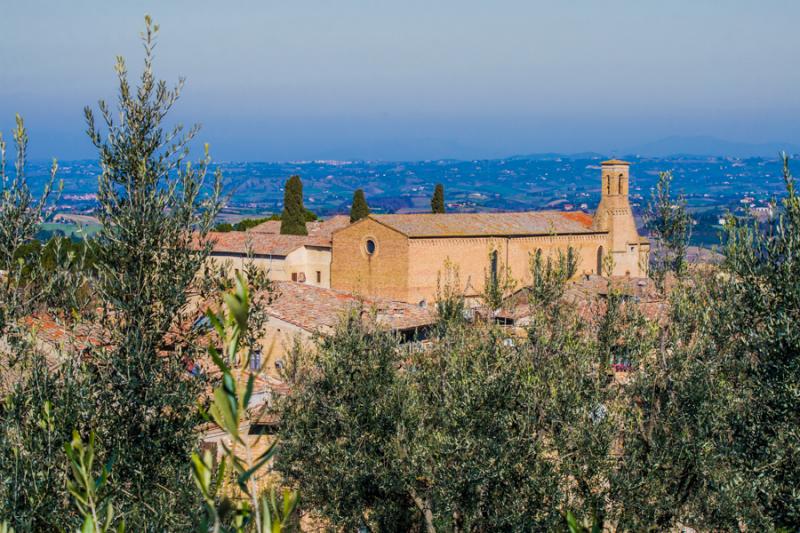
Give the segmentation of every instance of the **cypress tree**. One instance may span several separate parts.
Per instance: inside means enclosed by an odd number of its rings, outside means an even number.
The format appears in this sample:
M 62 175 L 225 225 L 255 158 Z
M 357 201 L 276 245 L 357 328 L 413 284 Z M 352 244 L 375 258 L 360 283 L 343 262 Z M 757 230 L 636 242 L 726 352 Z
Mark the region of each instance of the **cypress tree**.
M 432 213 L 439 214 L 445 214 L 444 191 L 443 185 L 440 183 L 436 185 L 435 190 L 431 200 L 431 205 Z
M 295 175 L 290 177 L 285 186 L 284 199 L 284 206 L 281 218 L 281 234 L 298 235 L 307 235 L 306 222 L 306 212 L 303 203 L 303 198 L 302 183 L 299 176 Z
M 368 205 L 365 198 L 364 191 L 361 189 L 357 189 L 354 194 L 350 214 L 350 222 L 352 223 L 368 216 L 370 212 Z

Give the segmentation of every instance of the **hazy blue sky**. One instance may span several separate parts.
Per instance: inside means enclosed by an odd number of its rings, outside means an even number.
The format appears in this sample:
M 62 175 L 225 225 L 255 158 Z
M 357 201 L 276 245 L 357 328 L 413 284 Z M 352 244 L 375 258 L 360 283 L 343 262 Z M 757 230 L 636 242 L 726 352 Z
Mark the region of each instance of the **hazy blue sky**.
M 125 55 L 134 73 L 142 55 L 138 36 L 146 11 L 162 26 L 156 65 L 158 74 L 170 81 L 184 75 L 188 82 L 173 118 L 203 124 L 201 139 L 210 141 L 215 159 L 270 159 L 484 157 L 547 151 L 619 151 L 671 135 L 710 135 L 742 142 L 800 142 L 800 30 L 800 2 L 793 0 L 392 0 L 129 1 L 115 0 L 0 0 L 0 129 L 9 131 L 15 111 L 24 114 L 30 129 L 32 156 L 66 159 L 94 156 L 83 132 L 82 106 L 114 95 L 114 55 Z

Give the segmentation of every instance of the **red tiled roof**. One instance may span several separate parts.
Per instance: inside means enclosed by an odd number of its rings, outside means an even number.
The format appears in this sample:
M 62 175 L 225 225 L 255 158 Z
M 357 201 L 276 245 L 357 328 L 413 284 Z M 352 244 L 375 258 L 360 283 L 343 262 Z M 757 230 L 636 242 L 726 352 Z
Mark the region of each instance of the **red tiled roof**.
M 609 159 L 611 160 L 604 161 L 600 164 L 604 166 L 621 165 L 629 166 L 630 164 L 631 163 L 622 160 L 616 159 Z
M 227 232 L 209 232 L 208 238 L 213 244 L 212 253 L 227 253 L 246 254 L 249 246 L 253 254 L 261 255 L 285 256 L 303 246 L 331 248 L 331 233 L 349 224 L 349 217 L 344 215 L 338 215 L 321 222 L 311 222 L 306 225 L 310 235 L 305 236 L 289 235 L 280 235 L 280 221 L 267 221 L 244 232 L 233 231 Z
M 266 313 L 273 317 L 295 325 L 310 332 L 323 332 L 336 326 L 342 315 L 354 309 L 364 308 L 367 312 L 374 312 L 378 323 L 393 330 L 406 330 L 429 325 L 435 322 L 435 315 L 432 310 L 407 303 L 381 299 L 361 299 L 350 293 L 299 283 L 287 282 L 273 282 L 273 290 L 260 296 L 270 299 L 265 308 Z
M 555 211 L 537 211 L 531 212 L 493 213 L 413 214 L 372 215 L 371 218 L 410 237 L 452 237 L 475 236 L 513 236 L 546 235 L 552 233 L 592 233 L 590 216 L 583 213 L 567 213 Z
M 22 317 L 22 324 L 34 333 L 36 339 L 49 344 L 56 348 L 67 347 L 83 350 L 89 348 L 97 348 L 111 345 L 110 341 L 106 336 L 104 330 L 96 325 L 86 322 L 79 323 L 73 326 L 69 327 L 50 314 L 42 313 Z
M 247 253 L 249 247 L 253 254 L 260 255 L 286 256 L 291 252 L 303 246 L 312 246 L 330 248 L 330 240 L 318 237 L 274 234 L 254 234 L 250 232 L 209 232 L 208 239 L 213 244 L 212 253 L 232 253 L 243 254 Z

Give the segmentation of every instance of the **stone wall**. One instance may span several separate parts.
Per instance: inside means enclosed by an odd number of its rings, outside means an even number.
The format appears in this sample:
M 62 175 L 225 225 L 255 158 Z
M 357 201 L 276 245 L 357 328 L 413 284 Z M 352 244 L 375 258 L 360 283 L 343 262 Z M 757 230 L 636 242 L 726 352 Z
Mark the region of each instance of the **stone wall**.
M 231 274 L 236 270 L 243 271 L 247 261 L 251 261 L 257 266 L 268 272 L 269 279 L 276 281 L 301 281 L 308 284 L 326 288 L 330 288 L 330 278 L 331 250 L 324 248 L 303 246 L 291 252 L 284 257 L 280 256 L 256 256 L 250 259 L 242 254 L 212 254 L 208 260 L 223 265 Z

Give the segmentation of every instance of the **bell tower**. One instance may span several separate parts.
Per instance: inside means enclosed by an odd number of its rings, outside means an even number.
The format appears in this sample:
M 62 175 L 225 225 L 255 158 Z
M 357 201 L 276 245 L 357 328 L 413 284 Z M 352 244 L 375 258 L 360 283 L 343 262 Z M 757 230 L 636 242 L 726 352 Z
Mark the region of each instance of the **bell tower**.
M 593 219 L 593 230 L 608 232 L 607 246 L 605 253 L 610 254 L 614 261 L 614 275 L 631 275 L 636 276 L 643 275 L 642 271 L 647 269 L 639 265 L 642 240 L 639 236 L 632 213 L 629 201 L 629 162 L 613 159 L 601 163 L 601 199 Z

